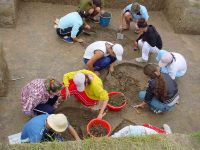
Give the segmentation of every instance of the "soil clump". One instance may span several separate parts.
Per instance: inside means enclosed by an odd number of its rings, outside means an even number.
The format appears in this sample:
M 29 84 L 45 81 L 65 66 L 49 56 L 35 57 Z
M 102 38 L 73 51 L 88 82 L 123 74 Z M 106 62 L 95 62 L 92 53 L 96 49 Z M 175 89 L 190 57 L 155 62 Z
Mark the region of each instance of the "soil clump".
M 90 128 L 90 132 L 93 136 L 98 137 L 102 137 L 107 135 L 107 129 L 100 125 L 94 125 Z
M 123 105 L 126 99 L 125 98 L 123 95 L 114 95 L 109 98 L 109 102 L 108 102 L 110 105 L 118 107 Z

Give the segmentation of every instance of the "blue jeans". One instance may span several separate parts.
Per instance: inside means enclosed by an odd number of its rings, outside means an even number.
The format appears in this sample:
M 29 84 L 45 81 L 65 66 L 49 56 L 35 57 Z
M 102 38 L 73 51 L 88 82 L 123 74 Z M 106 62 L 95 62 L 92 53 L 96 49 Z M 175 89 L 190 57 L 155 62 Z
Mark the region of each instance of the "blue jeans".
M 109 67 L 109 65 L 113 63 L 115 60 L 116 62 L 116 57 L 113 57 L 109 55 L 110 56 L 103 57 L 95 62 L 93 65 L 94 69 L 94 71 L 99 71 L 108 67 Z M 90 59 L 83 58 L 83 61 L 86 65 L 87 63 L 89 60 Z
M 168 106 L 167 104 L 160 102 L 157 98 L 153 97 L 151 101 L 151 102 L 148 103 L 149 107 L 153 110 L 165 112 L 169 111 L 175 106 Z M 141 91 L 140 90 L 139 95 L 140 100 L 144 101 L 145 95 L 146 95 L 146 91 Z

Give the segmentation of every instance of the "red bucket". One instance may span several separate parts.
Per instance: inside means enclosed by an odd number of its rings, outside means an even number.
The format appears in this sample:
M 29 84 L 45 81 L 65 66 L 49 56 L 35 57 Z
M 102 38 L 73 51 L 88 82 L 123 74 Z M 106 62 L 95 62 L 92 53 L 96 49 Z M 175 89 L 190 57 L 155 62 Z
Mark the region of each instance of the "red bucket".
M 114 106 L 108 103 L 107 106 L 109 110 L 114 111 L 119 111 L 123 109 L 126 105 L 127 103 L 127 99 L 123 93 L 119 92 L 111 92 L 107 95 L 110 97 L 112 97 L 114 95 L 120 95 L 124 96 L 125 100 L 123 104 L 120 106 Z
M 107 131 L 107 136 L 106 134 L 107 138 L 111 133 L 111 125 L 106 121 L 102 119 L 94 118 L 96 119 L 92 119 L 87 125 L 87 129 L 86 127 L 87 133 L 92 137 L 96 137 L 94 136 L 90 133 L 90 128 L 94 125 L 100 125 L 106 129 Z

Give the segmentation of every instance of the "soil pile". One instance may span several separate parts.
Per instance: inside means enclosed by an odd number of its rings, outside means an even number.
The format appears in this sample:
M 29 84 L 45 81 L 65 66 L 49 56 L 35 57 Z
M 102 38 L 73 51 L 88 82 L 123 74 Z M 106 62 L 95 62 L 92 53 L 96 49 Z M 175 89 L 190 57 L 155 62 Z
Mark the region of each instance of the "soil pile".
M 123 95 L 114 95 L 109 98 L 109 102 L 108 103 L 113 106 L 120 107 L 118 106 L 122 106 L 126 99 L 125 98 Z
M 107 129 L 100 125 L 94 125 L 90 128 L 90 132 L 93 136 L 98 137 L 102 137 L 107 135 Z

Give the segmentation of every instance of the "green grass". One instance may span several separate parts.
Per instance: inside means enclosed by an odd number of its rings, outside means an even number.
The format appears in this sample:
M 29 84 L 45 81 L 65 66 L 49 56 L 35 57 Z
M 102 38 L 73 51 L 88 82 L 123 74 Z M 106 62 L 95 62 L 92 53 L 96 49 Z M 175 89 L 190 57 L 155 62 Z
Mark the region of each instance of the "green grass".
M 57 142 L 33 144 L 8 145 L 6 145 L 0 144 L 0 149 L 7 150 L 7 149 L 12 150 L 156 150 L 182 150 L 195 149 L 196 147 L 200 147 L 200 142 L 196 142 L 196 143 L 195 147 L 191 141 L 193 139 L 190 135 L 174 134 L 172 135 L 159 135 L 141 136 L 137 137 L 115 138 L 89 138 L 82 141 L 76 142 L 77 141 L 67 142 Z M 191 136 L 200 139 L 200 132 L 196 133 Z
M 191 136 L 196 138 L 200 140 L 200 131 L 198 131 L 196 132 L 191 134 Z

